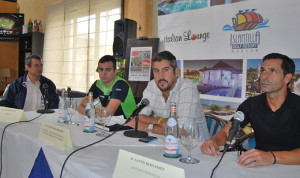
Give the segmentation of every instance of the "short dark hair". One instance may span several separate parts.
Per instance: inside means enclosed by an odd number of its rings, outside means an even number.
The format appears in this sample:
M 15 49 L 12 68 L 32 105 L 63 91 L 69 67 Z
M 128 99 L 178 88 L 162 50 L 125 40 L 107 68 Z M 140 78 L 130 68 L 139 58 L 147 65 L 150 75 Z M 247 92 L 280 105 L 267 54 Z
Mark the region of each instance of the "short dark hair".
M 28 57 L 25 59 L 25 65 L 29 66 L 30 67 L 31 67 L 31 63 L 32 59 L 36 59 L 41 61 L 42 60 L 41 56 L 37 55 L 32 55 Z
M 99 63 L 103 63 L 111 61 L 113 64 L 113 69 L 116 70 L 116 60 L 113 56 L 109 55 L 104 55 L 106 56 L 101 57 L 98 62 L 98 64 L 99 66 Z
M 159 53 L 157 53 L 155 54 L 152 59 L 152 65 L 153 63 L 154 62 L 159 61 L 166 60 L 170 61 L 171 67 L 173 68 L 174 74 L 177 67 L 177 63 L 176 58 L 171 52 L 167 51 L 163 51 Z
M 284 76 L 289 73 L 291 73 L 293 76 L 295 72 L 295 64 L 293 60 L 287 56 L 279 53 L 271 53 L 267 55 L 263 58 L 263 61 L 271 59 L 280 59 L 282 62 L 281 67 L 283 71 L 284 75 Z

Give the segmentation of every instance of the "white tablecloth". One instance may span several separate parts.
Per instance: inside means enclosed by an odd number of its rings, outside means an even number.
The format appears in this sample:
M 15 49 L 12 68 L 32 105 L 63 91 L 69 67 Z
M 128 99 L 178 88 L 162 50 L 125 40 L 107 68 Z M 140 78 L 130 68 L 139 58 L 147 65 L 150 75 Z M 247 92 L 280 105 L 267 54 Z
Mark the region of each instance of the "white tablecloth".
M 80 177 L 89 177 L 93 178 L 98 177 L 112 177 L 115 167 L 118 155 L 119 149 L 121 149 L 159 161 L 179 167 L 184 169 L 187 178 L 200 177 L 209 178 L 212 170 L 221 157 L 216 158 L 212 156 L 205 155 L 200 152 L 199 146 L 192 151 L 192 156 L 199 159 L 200 163 L 192 165 L 182 163 L 177 159 L 172 159 L 163 157 L 163 136 L 158 136 L 158 140 L 150 143 L 145 143 L 139 142 L 137 138 L 129 138 L 124 136 L 123 132 L 119 132 L 106 140 L 90 147 L 80 151 L 71 156 L 66 165 L 64 170 L 63 177 L 69 178 Z M 52 145 L 43 142 L 38 139 L 41 123 L 43 121 L 53 122 L 62 126 L 70 129 L 72 142 L 74 149 L 81 147 L 101 139 L 102 137 L 96 136 L 96 133 L 84 133 L 82 126 L 61 124 L 57 123 L 57 113 L 52 114 L 47 114 L 43 115 L 33 122 L 14 125 L 8 127 L 5 133 L 3 143 L 3 165 L 2 178 L 15 178 L 28 177 L 33 166 L 35 160 L 41 147 L 42 147 L 51 170 L 54 177 L 59 177 L 62 165 L 67 156 L 73 151 L 71 150 L 61 150 Z M 277 164 L 269 166 L 260 166 L 253 168 L 246 168 L 239 166 L 236 162 L 237 156 L 236 152 L 228 152 L 224 157 L 221 163 L 214 173 L 214 178 L 218 178 L 228 177 L 232 178 L 249 177 L 271 178 L 282 177 L 289 178 L 299 177 L 300 173 L 300 166 L 294 165 L 281 165 Z M 40 115 L 33 112 L 26 112 L 26 116 L 28 120 Z M 182 147 L 180 147 L 180 153 L 187 157 L 187 151 Z M 0 122 L 0 126 L 1 134 L 4 127 L 8 123 Z M 76 115 L 74 121 L 83 121 L 80 115 Z

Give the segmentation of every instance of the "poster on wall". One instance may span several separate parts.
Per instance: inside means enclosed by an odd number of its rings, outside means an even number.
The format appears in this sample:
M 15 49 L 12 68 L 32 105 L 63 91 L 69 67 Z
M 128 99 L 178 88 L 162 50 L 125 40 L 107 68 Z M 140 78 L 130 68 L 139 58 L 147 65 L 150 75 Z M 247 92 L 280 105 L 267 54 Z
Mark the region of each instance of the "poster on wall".
M 132 47 L 130 52 L 130 56 L 129 75 L 128 80 L 131 81 L 150 81 L 151 65 L 152 51 L 152 47 Z
M 202 99 L 202 98 L 200 99 L 203 109 L 203 111 L 206 113 L 210 113 L 211 115 L 215 115 L 220 118 L 228 121 L 232 118 L 239 105 L 239 103 L 235 102 L 222 101 L 209 99 Z
M 234 1 L 228 0 L 224 1 L 212 0 L 174 1 L 158 0 L 158 30 L 160 41 L 160 47 L 159 51 L 167 50 L 173 53 L 177 59 L 181 59 L 181 77 L 190 78 L 198 88 L 199 98 L 217 102 L 226 102 L 241 103 L 249 97 L 261 94 L 259 83 L 259 72 L 262 60 L 265 55 L 275 52 L 286 55 L 293 59 L 296 65 L 296 72 L 289 86 L 292 92 L 300 95 L 300 75 L 299 64 L 300 53 L 298 46 L 300 38 L 299 28 L 300 20 L 300 14 L 297 9 L 300 5 L 300 1 L 296 0 L 238 0 Z M 292 16 L 294 20 L 286 20 L 291 18 Z M 288 33 L 286 30 L 287 26 L 289 29 Z
M 241 59 L 235 60 L 229 60 L 224 59 L 220 60 L 184 60 L 184 78 L 190 78 L 194 83 L 197 87 L 199 94 L 202 94 L 220 96 L 234 97 L 241 98 L 242 82 L 242 74 L 243 62 Z

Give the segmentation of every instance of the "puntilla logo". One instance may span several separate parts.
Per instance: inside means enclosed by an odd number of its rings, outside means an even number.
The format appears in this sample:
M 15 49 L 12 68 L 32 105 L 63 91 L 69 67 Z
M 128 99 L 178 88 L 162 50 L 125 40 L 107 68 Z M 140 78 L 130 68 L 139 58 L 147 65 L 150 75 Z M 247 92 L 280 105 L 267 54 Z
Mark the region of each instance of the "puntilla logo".
M 177 35 L 172 33 L 172 34 L 164 36 L 163 38 L 163 42 L 166 43 L 172 43 L 181 42 L 186 41 L 184 42 L 190 41 L 194 41 L 201 40 L 202 42 L 206 42 L 209 37 L 210 33 L 209 32 L 199 33 L 192 33 L 191 29 L 186 31 L 181 34 L 183 35 Z
M 269 19 L 265 19 L 264 21 L 263 17 L 258 13 L 254 11 L 256 11 L 256 9 L 248 10 L 241 10 L 236 14 L 236 18 L 232 18 L 232 26 L 228 25 L 224 25 L 223 30 L 224 31 L 236 31 L 230 35 L 230 44 L 232 47 L 232 49 L 257 49 L 259 44 L 260 44 L 261 36 L 260 31 L 256 30 L 259 29 L 269 27 L 268 25 Z

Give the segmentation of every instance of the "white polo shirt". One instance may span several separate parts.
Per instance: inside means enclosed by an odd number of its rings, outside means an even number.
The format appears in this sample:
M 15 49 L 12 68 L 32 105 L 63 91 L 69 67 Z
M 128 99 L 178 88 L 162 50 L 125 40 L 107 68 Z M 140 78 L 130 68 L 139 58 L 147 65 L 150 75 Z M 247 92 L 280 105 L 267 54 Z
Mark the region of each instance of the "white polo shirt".
M 27 92 L 24 107 L 24 111 L 33 111 L 41 109 L 43 109 L 42 106 L 41 100 L 42 94 L 40 90 L 40 83 L 38 80 L 35 85 L 32 83 L 27 75 L 26 85 L 27 89 Z

